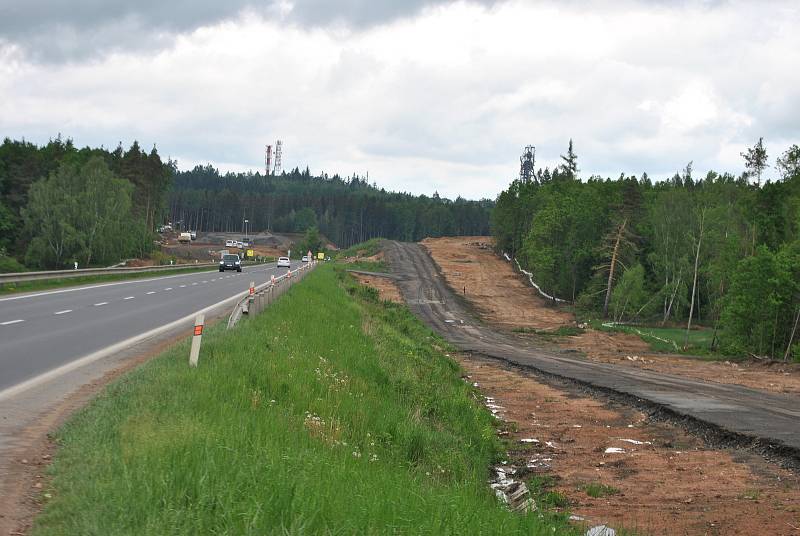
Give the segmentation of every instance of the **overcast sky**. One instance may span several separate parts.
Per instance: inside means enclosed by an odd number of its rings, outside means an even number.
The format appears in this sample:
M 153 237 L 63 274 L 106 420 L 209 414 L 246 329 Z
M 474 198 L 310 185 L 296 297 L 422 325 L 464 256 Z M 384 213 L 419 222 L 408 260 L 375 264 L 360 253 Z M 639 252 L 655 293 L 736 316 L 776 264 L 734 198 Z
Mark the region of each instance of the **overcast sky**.
M 136 138 L 146 149 L 157 143 L 161 155 L 174 157 L 182 170 L 208 161 L 224 170 L 262 169 L 265 144 L 284 140 L 284 168 L 309 166 L 313 173 L 365 174 L 387 189 L 473 198 L 496 196 L 519 171 L 519 155 L 526 144 L 537 146 L 537 165 L 554 165 L 573 138 L 582 176 L 632 174 L 665 178 L 693 160 L 696 175 L 711 169 L 738 173 L 744 167 L 739 153 L 763 136 L 771 161 L 800 138 L 800 3 L 796 0 L 764 2 L 710 1 L 479 1 L 305 0 L 268 2 L 199 0 L 0 0 L 0 136 L 43 143 L 60 133 L 80 146 L 128 146 Z

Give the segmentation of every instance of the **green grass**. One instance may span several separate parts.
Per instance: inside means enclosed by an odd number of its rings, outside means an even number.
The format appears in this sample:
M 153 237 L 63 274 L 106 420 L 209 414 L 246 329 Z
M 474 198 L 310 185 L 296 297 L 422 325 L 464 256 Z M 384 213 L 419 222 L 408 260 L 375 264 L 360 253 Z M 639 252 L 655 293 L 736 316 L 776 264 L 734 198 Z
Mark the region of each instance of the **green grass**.
M 155 272 L 138 272 L 134 273 L 84 276 L 60 279 L 52 279 L 12 283 L 8 283 L 0 284 L 0 295 L 10 294 L 22 292 L 28 292 L 83 285 L 90 284 L 112 282 L 132 279 L 151 278 L 196 272 L 216 270 L 212 267 L 207 266 L 202 268 L 194 267 L 188 267 L 185 269 L 179 269 Z
M 592 483 L 584 485 L 580 488 L 589 496 L 595 498 L 599 498 L 619 494 L 620 490 L 612 486 L 607 485 L 598 483 Z
M 205 334 L 198 369 L 188 369 L 188 340 L 117 381 L 59 431 L 55 439 L 61 447 L 51 467 L 52 483 L 43 513 L 37 518 L 32 534 L 386 534 L 578 534 L 562 521 L 512 513 L 501 507 L 488 486 L 489 466 L 502 455 L 493 417 L 480 404 L 476 391 L 460 378 L 459 367 L 435 348 L 448 348 L 402 306 L 378 303 L 377 296 L 328 264 L 319 268 L 261 315 L 246 319 L 235 330 L 225 331 L 220 323 Z
M 669 353 L 682 353 L 692 355 L 701 355 L 714 357 L 711 347 L 713 336 L 713 330 L 709 328 L 692 329 L 689 334 L 688 345 L 684 350 L 683 346 L 686 333 L 686 329 L 676 328 L 663 328 L 659 327 L 615 325 L 611 326 L 605 325 L 600 321 L 590 321 L 592 327 L 599 330 L 629 333 L 637 335 L 648 344 L 653 351 Z
M 355 270 L 385 273 L 389 271 L 388 266 L 385 261 L 360 261 L 348 263 L 340 263 L 344 268 L 350 270 Z
M 361 256 L 362 257 L 368 257 L 377 254 L 381 249 L 382 238 L 376 238 L 356 244 L 344 250 L 339 251 L 336 256 L 337 258 Z

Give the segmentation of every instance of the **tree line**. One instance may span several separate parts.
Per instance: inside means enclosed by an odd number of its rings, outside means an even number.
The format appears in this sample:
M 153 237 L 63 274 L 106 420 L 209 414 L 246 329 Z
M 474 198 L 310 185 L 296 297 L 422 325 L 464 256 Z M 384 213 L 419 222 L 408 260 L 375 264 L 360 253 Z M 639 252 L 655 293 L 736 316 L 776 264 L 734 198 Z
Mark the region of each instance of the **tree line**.
M 11 271 L 25 268 L 58 269 L 75 266 L 107 265 L 129 257 L 143 257 L 154 249 L 156 236 L 153 231 L 162 218 L 175 166 L 174 162 L 163 162 L 154 146 L 148 154 L 135 142 L 126 150 L 120 145 L 112 151 L 101 148 L 76 148 L 70 139 L 64 140 L 59 136 L 41 147 L 29 142 L 5 139 L 0 147 L 0 271 Z
M 183 227 L 205 231 L 242 232 L 245 219 L 250 230 L 268 230 L 280 233 L 301 233 L 312 227 L 317 227 L 321 233 L 340 247 L 345 247 L 377 237 L 414 241 L 430 236 L 467 235 L 484 235 L 489 233 L 489 220 L 493 201 L 468 201 L 459 197 L 453 201 L 435 194 L 431 197 L 386 191 L 356 175 L 348 177 L 322 175 L 314 176 L 307 170 L 295 169 L 276 176 L 257 173 L 222 173 L 208 164 L 176 174 L 169 198 L 169 214 L 172 222 L 180 221 Z
M 529 180 L 515 180 L 499 195 L 491 218 L 497 248 L 516 257 L 523 267 L 532 272 L 537 283 L 550 294 L 571 301 L 579 307 L 619 322 L 653 322 L 688 327 L 698 323 L 715 328 L 713 347 L 726 351 L 778 358 L 800 355 L 798 325 L 800 310 L 800 147 L 790 146 L 771 167 L 761 139 L 743 154 L 746 171 L 738 176 L 710 171 L 703 177 L 695 177 L 691 162 L 669 180 L 654 182 L 644 173 L 641 177 L 621 175 L 615 180 L 593 176 L 584 181 L 579 179 L 577 161 L 572 144 L 557 169 L 541 169 Z
M 175 162 L 162 160 L 155 147 L 147 153 L 135 141 L 128 149 L 76 148 L 71 140 L 59 137 L 42 146 L 6 138 L 0 146 L 0 272 L 26 269 L 57 269 L 78 266 L 105 266 L 126 258 L 147 256 L 157 248 L 156 228 L 170 220 L 183 230 L 241 232 L 246 218 L 248 230 L 303 233 L 314 227 L 343 248 L 375 237 L 416 241 L 427 236 L 488 234 L 492 201 L 447 200 L 436 194 L 431 197 L 389 192 L 359 177 L 312 176 L 308 169 L 267 176 L 256 173 L 222 174 L 210 164 L 179 173 Z

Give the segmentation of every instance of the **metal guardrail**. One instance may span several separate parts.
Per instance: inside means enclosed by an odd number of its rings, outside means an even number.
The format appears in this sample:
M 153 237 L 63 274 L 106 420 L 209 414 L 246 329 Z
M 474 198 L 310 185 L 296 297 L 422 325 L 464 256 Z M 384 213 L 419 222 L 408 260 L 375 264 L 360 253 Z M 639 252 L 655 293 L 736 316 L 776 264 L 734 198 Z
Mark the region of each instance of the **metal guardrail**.
M 37 280 L 60 279 L 99 275 L 140 273 L 168 271 L 175 270 L 199 267 L 207 267 L 209 268 L 218 266 L 217 262 L 205 263 L 135 267 L 96 268 L 84 269 L 31 272 L 7 273 L 0 274 L 0 284 L 33 281 Z
M 228 319 L 227 329 L 233 328 L 243 315 L 258 314 L 276 299 L 283 294 L 294 284 L 300 281 L 317 266 L 318 262 L 312 261 L 293 270 L 287 270 L 286 274 L 276 277 L 272 276 L 269 281 L 250 288 L 250 293 L 236 303 Z

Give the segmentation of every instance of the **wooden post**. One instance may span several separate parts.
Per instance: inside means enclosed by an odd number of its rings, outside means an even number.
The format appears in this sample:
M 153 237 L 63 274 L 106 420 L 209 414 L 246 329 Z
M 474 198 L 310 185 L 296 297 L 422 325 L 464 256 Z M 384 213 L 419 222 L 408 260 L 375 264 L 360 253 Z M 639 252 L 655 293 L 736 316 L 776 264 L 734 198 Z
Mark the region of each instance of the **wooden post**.
M 204 314 L 200 313 L 196 317 L 191 345 L 189 362 L 191 367 L 197 367 L 199 358 L 199 354 L 201 343 L 202 334 L 204 326 Z

